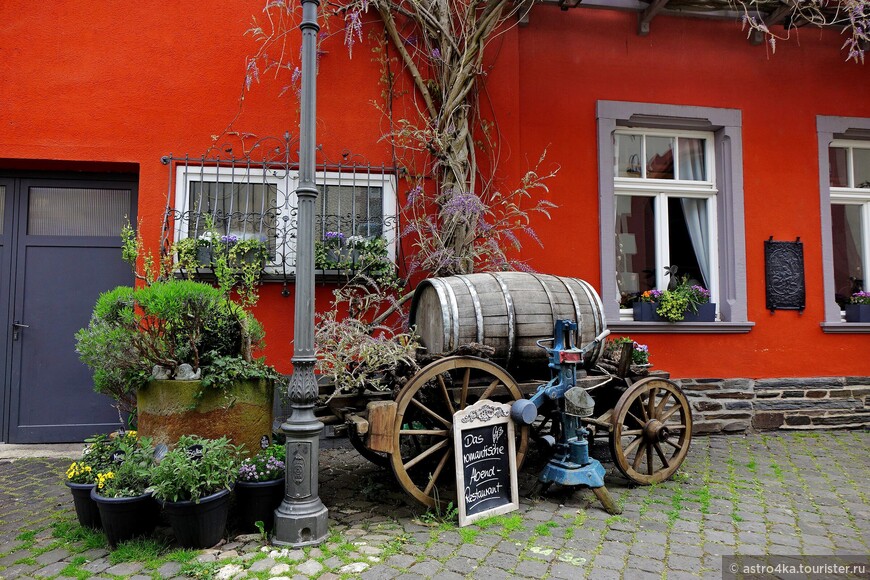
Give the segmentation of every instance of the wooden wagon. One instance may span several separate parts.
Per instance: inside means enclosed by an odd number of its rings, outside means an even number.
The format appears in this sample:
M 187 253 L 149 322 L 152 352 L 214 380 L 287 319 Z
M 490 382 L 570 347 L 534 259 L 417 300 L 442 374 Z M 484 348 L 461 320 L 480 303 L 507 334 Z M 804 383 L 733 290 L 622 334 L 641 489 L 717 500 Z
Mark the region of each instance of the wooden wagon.
M 329 412 L 346 424 L 349 439 L 360 453 L 380 466 L 391 467 L 400 485 L 419 502 L 430 507 L 454 499 L 453 414 L 481 399 L 510 403 L 527 397 L 550 379 L 546 352 L 539 344 L 551 339 L 556 319 L 578 320 L 576 345 L 588 347 L 578 383 L 592 395 L 596 405 L 591 415 L 582 419 L 592 436 L 608 435 L 613 462 L 628 479 L 641 485 L 663 481 L 675 473 L 687 454 L 691 438 L 692 422 L 690 407 L 682 391 L 662 373 L 652 376 L 633 375 L 629 364 L 631 353 L 627 348 L 606 361 L 602 341 L 594 340 L 607 332 L 600 299 L 594 289 L 583 280 L 536 274 L 507 272 L 428 279 L 415 290 L 410 319 L 428 352 L 435 355 L 478 348 L 493 352 L 489 359 L 466 355 L 444 356 L 425 366 L 395 393 L 369 393 L 353 396 L 334 396 L 329 403 Z M 556 403 L 542 407 L 534 425 L 516 425 L 516 463 L 520 467 L 528 454 L 530 441 L 547 441 L 546 435 L 557 436 L 561 427 Z

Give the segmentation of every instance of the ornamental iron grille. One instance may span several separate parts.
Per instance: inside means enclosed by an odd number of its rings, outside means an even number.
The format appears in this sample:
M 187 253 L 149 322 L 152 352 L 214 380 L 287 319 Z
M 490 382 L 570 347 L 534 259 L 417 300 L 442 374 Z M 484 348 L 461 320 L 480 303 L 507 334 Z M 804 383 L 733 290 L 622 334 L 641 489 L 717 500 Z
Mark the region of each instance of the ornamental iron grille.
M 186 238 L 203 239 L 205 244 L 216 242 L 209 239 L 209 223 L 222 241 L 256 239 L 264 243 L 269 252 L 262 279 L 284 281 L 294 278 L 296 259 L 297 208 L 295 191 L 298 185 L 298 142 L 286 133 L 283 138 L 230 135 L 231 141 L 215 145 L 200 157 L 167 155 L 160 160 L 168 169 L 167 200 L 161 239 L 161 251 L 165 257 L 173 252 L 174 244 Z M 386 237 L 389 255 L 395 261 L 397 221 L 396 192 L 396 169 L 385 164 L 374 165 L 345 150 L 338 161 L 322 160 L 318 162 L 315 178 L 319 192 L 315 220 L 315 241 L 338 245 L 355 235 L 360 239 Z M 193 274 L 207 276 L 212 272 L 207 263 L 202 263 Z M 353 254 L 348 253 L 348 262 L 352 271 L 355 264 Z

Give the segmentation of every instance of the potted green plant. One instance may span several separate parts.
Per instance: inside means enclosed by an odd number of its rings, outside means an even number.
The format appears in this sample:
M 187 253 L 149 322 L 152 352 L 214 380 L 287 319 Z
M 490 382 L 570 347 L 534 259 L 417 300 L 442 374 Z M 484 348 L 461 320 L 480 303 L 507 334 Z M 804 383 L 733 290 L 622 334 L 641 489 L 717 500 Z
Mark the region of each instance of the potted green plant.
M 654 289 L 643 292 L 636 301 L 632 304 L 633 314 L 633 320 L 647 322 L 660 320 L 656 313 L 657 303 L 663 293 L 658 290 Z
M 346 239 L 346 245 L 350 252 L 351 266 L 357 276 L 365 277 L 371 280 L 382 289 L 400 289 L 403 285 L 395 263 L 389 256 L 386 238 L 379 236 L 371 237 L 353 236 Z
M 260 269 L 264 268 L 265 263 L 268 258 L 268 247 L 265 238 L 248 238 L 238 239 L 228 247 L 228 252 L 231 264 L 238 268 L 244 267 L 244 265 L 248 264 L 256 266 Z
M 244 460 L 239 468 L 235 492 L 239 529 L 250 532 L 257 530 L 257 522 L 261 522 L 264 531 L 271 530 L 274 524 L 274 511 L 283 499 L 285 487 L 285 446 L 277 444 L 267 446 L 254 456 Z
M 154 498 L 161 502 L 178 542 L 182 547 L 195 548 L 207 548 L 217 544 L 224 535 L 229 511 L 232 488 L 236 481 L 241 458 L 241 448 L 232 444 L 226 437 L 212 439 L 185 435 L 180 438 L 176 447 L 170 451 L 159 461 L 152 474 L 152 489 Z
M 71 490 L 78 521 L 83 527 L 100 528 L 101 524 L 99 509 L 91 497 L 91 492 L 95 486 L 97 475 L 102 472 L 110 470 L 117 452 L 121 449 L 121 444 L 125 439 L 134 440 L 137 435 L 136 431 L 120 431 L 110 435 L 106 434 L 97 434 L 85 440 L 85 445 L 80 459 L 71 463 L 66 472 L 66 486 Z
M 173 444 L 183 433 L 197 433 L 204 436 L 231 435 L 235 442 L 246 445 L 251 453 L 257 452 L 262 435 L 271 435 L 274 381 L 280 377 L 274 369 L 252 355 L 262 345 L 263 331 L 256 319 L 238 304 L 228 300 L 223 289 L 190 280 L 169 279 L 136 288 L 120 287 L 100 295 L 88 327 L 77 332 L 77 349 L 83 361 L 94 369 L 94 389 L 114 396 L 128 406 L 131 399 L 136 402 L 138 425 L 142 435 L 153 438 L 155 443 Z
M 345 236 L 342 232 L 332 231 L 326 231 L 323 236 L 323 239 L 315 241 L 315 269 L 325 271 L 339 271 L 348 269 L 352 266 L 349 249 L 346 247 Z
M 644 292 L 633 306 L 634 319 L 638 321 L 699 322 L 711 322 L 715 319 L 716 305 L 710 302 L 710 291 L 697 284 L 690 284 L 685 276 L 674 288 L 662 291 L 654 290 Z
M 91 497 L 98 507 L 103 529 L 110 546 L 116 546 L 119 542 L 150 534 L 156 526 L 159 514 L 159 506 L 152 498 L 149 488 L 154 462 L 154 449 L 149 438 L 136 439 L 135 435 L 119 437 L 117 449 L 113 454 L 113 465 L 96 474 L 96 486 L 91 492 Z
M 849 303 L 845 305 L 845 318 L 847 322 L 858 323 L 870 323 L 870 292 L 862 291 L 851 294 Z

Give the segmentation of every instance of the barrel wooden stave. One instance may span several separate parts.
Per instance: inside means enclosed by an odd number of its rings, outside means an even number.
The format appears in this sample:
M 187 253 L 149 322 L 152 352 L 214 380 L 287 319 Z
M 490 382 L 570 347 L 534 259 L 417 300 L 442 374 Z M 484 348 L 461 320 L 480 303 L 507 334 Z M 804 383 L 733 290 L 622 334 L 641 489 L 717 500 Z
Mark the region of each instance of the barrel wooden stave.
M 578 279 L 518 272 L 501 272 L 428 279 L 421 283 L 415 292 L 411 309 L 411 323 L 415 326 L 423 344 L 434 355 L 453 351 L 462 344 L 481 342 L 496 349 L 494 361 L 513 370 L 538 371 L 546 366 L 546 352 L 535 344 L 538 340 L 551 338 L 555 321 L 559 319 L 577 320 L 579 316 L 578 332 L 574 339 L 577 346 L 586 346 L 606 328 L 602 305 L 596 292 L 587 282 Z M 600 346 L 587 354 L 587 365 L 593 364 L 600 354 Z

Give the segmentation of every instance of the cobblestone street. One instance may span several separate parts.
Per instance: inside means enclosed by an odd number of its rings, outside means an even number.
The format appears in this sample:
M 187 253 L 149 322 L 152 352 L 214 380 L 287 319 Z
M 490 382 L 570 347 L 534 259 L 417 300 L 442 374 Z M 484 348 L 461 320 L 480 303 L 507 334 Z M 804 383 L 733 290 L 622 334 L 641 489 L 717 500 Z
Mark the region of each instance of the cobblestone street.
M 814 432 L 695 437 L 687 460 L 672 481 L 649 487 L 629 487 L 608 464 L 607 486 L 624 511 L 617 517 L 604 512 L 590 490 L 553 490 L 543 499 L 522 498 L 520 510 L 463 528 L 439 514 L 427 513 L 410 501 L 395 482 L 392 473 L 372 465 L 350 448 L 325 449 L 321 452 L 320 495 L 330 512 L 330 537 L 321 547 L 302 550 L 277 549 L 264 543 L 259 535 L 232 536 L 217 548 L 168 559 L 159 555 L 123 559 L 99 543 L 103 534 L 86 533 L 76 524 L 70 495 L 62 480 L 69 459 L 0 460 L 0 578 L 166 578 L 192 576 L 215 578 L 362 578 L 366 579 L 539 578 L 644 579 L 723 578 L 723 556 L 741 554 L 764 555 L 773 566 L 787 556 L 799 557 L 792 563 L 834 563 L 833 554 L 858 557 L 841 561 L 870 563 L 870 493 L 866 490 L 870 475 L 870 433 L 863 431 Z M 528 493 L 535 481 L 535 465 L 526 465 L 520 477 L 520 494 Z M 161 527 L 157 537 L 171 544 L 171 531 Z M 870 578 L 870 567 L 851 578 Z

